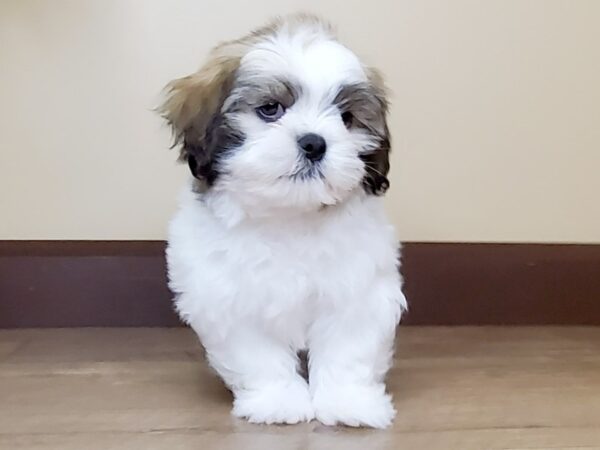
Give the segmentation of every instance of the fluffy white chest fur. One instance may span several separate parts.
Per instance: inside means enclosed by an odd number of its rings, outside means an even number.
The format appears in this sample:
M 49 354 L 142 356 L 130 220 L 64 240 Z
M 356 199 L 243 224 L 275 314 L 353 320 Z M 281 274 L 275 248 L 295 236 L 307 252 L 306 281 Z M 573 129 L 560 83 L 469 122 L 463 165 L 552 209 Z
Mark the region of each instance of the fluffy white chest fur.
M 358 195 L 343 205 L 325 208 L 318 212 L 275 220 L 250 220 L 229 228 L 218 218 L 205 201 L 186 190 L 179 212 L 170 225 L 168 255 L 170 286 L 176 295 L 177 312 L 200 334 L 205 345 L 219 340 L 239 327 L 241 321 L 251 321 L 259 324 L 295 351 L 306 349 L 310 330 L 317 320 L 331 314 L 337 319 L 340 310 L 363 317 L 364 313 L 375 314 L 380 306 L 383 311 L 380 324 L 384 329 L 397 322 L 404 303 L 398 269 L 398 242 L 384 215 L 381 198 Z
M 179 315 L 194 329 L 206 350 L 208 361 L 234 394 L 233 414 L 258 423 L 294 423 L 316 419 L 328 425 L 387 427 L 396 413 L 383 381 L 391 363 L 395 331 L 406 302 L 401 290 L 398 242 L 384 212 L 381 195 L 387 190 L 390 140 L 386 120 L 387 102 L 381 78 L 335 39 L 330 27 L 311 16 L 295 16 L 272 24 L 236 41 L 220 44 L 199 72 L 172 82 L 163 112 L 174 131 L 182 160 L 187 162 L 193 177 L 182 195 L 180 209 L 170 225 L 167 253 L 169 280 Z M 308 378 L 299 373 L 299 351 L 308 353 Z

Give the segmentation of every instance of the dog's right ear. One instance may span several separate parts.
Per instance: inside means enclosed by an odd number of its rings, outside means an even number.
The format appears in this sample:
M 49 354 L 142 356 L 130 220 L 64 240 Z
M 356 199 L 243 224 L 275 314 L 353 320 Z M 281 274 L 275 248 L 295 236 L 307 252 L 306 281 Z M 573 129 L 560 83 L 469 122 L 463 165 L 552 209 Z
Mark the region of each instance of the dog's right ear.
M 240 63 L 241 54 L 235 45 L 224 44 L 213 50 L 207 63 L 196 73 L 170 82 L 166 87 L 166 100 L 159 108 L 159 112 L 171 126 L 174 138 L 173 147 L 180 146 L 180 160 L 187 162 L 190 169 L 195 177 L 210 186 L 216 177 L 216 173 L 213 166 L 216 151 L 218 147 L 217 139 L 213 136 L 221 120 L 221 108 L 233 84 L 235 75 Z

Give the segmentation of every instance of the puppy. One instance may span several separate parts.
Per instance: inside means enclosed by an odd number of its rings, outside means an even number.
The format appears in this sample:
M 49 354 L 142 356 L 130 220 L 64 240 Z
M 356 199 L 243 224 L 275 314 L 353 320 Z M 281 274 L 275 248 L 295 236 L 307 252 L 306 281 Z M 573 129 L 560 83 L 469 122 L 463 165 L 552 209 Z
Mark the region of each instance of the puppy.
M 297 15 L 278 20 L 241 38 L 218 45 L 198 72 L 169 83 L 162 113 L 173 129 L 181 160 L 187 162 L 193 176 L 181 199 L 180 209 L 170 224 L 167 253 L 169 280 L 178 313 L 195 331 L 206 350 L 208 361 L 234 394 L 233 415 L 257 423 L 295 423 L 316 419 L 327 425 L 389 427 L 396 413 L 383 381 L 392 359 L 395 330 L 406 302 L 401 290 L 398 242 L 385 215 L 381 196 L 388 187 L 390 141 L 386 119 L 388 105 L 381 77 L 336 40 L 331 27 L 313 16 Z M 299 351 L 308 350 L 308 380 L 299 374 Z

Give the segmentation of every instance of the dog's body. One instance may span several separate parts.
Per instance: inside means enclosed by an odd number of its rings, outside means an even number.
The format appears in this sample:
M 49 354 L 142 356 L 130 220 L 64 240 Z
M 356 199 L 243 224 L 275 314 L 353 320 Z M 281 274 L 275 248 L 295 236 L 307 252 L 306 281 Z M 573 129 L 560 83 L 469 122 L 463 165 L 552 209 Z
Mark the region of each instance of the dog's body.
M 312 17 L 301 16 L 278 22 L 241 40 L 218 46 L 211 62 L 197 74 L 174 82 L 164 112 L 182 143 L 182 155 L 196 177 L 182 195 L 181 208 L 170 226 L 168 256 L 170 286 L 176 295 L 176 307 L 182 318 L 195 330 L 206 349 L 209 362 L 234 393 L 234 414 L 259 423 L 294 423 L 316 418 L 324 423 L 384 427 L 390 424 L 395 412 L 389 396 L 385 391 L 384 378 L 391 362 L 395 329 L 405 304 L 398 267 L 398 243 L 385 216 L 380 195 L 387 187 L 389 138 L 385 121 L 386 103 L 378 77 L 363 66 L 351 52 L 336 42 L 327 26 Z M 308 350 L 309 382 L 298 373 L 298 351 Z

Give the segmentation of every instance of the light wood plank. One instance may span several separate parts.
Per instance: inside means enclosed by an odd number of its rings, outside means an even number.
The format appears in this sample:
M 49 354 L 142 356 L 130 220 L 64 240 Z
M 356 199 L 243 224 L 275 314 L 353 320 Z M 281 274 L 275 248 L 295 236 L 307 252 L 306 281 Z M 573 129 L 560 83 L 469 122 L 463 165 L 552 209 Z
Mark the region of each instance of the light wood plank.
M 396 363 L 388 381 L 399 413 L 392 429 L 384 431 L 356 430 L 324 427 L 315 422 L 298 426 L 270 427 L 251 425 L 229 416 L 231 397 L 203 361 L 203 351 L 188 329 L 102 329 L 0 330 L 0 449 L 176 449 L 197 448 L 351 449 L 539 449 L 600 448 L 600 328 L 503 328 L 499 327 L 433 328 L 404 327 L 399 331 Z

